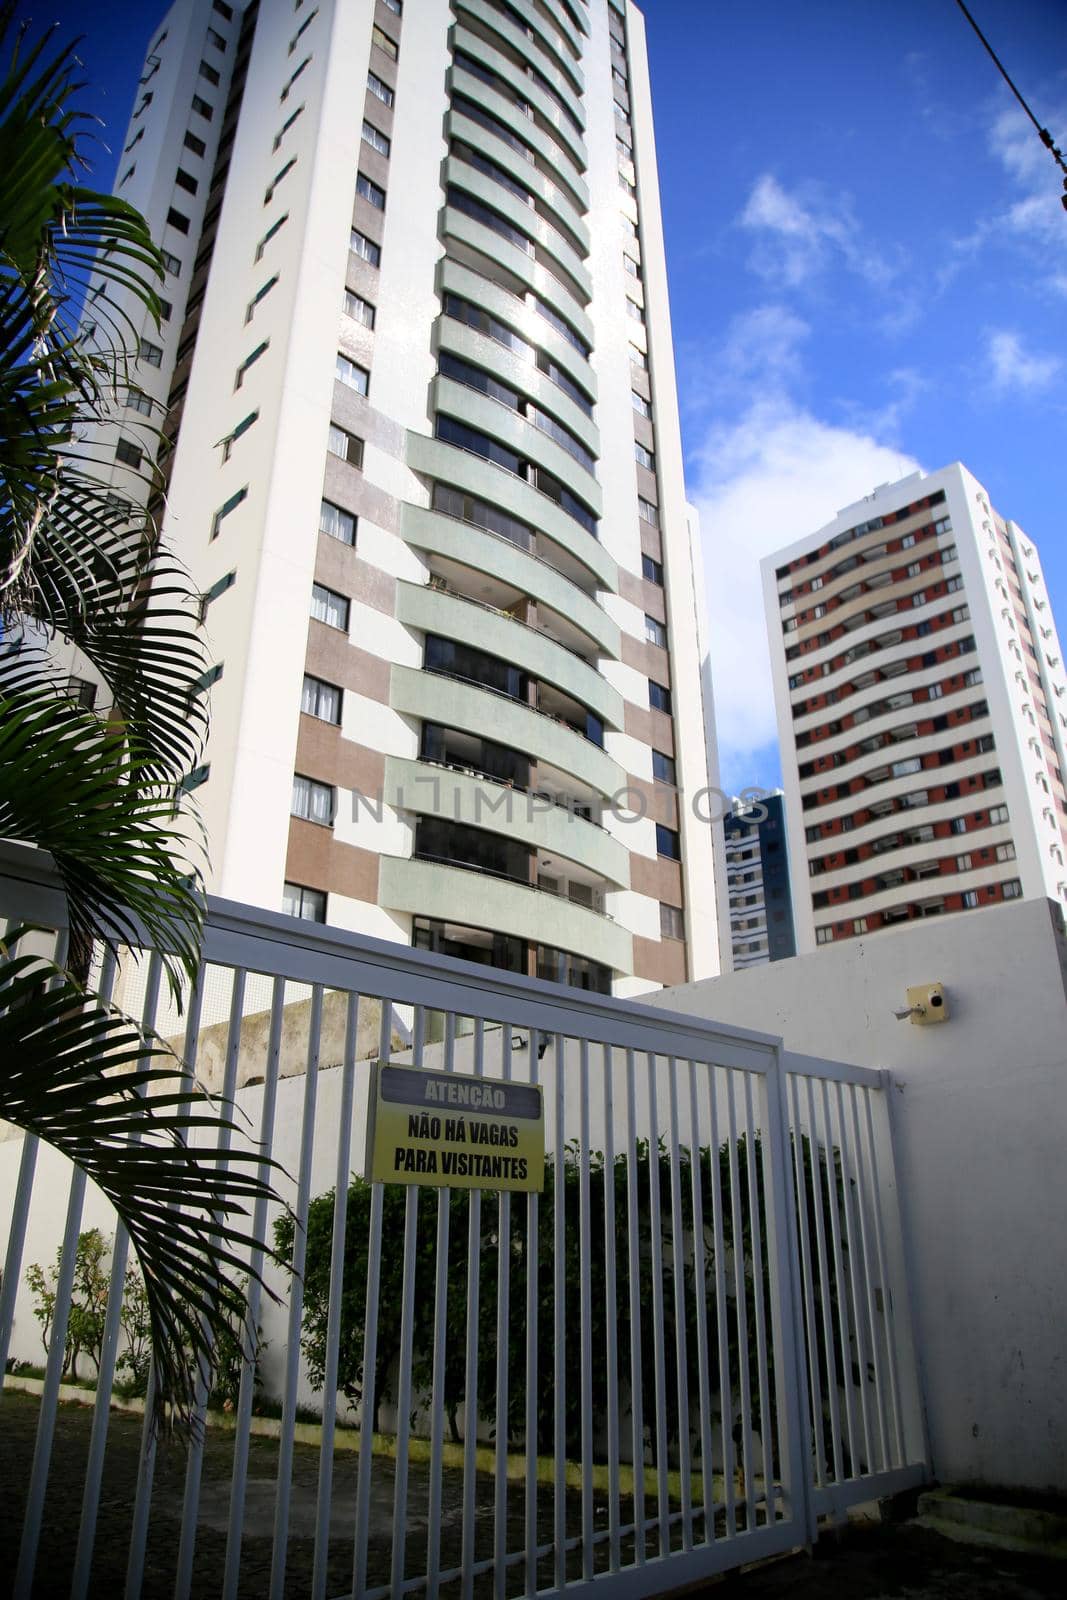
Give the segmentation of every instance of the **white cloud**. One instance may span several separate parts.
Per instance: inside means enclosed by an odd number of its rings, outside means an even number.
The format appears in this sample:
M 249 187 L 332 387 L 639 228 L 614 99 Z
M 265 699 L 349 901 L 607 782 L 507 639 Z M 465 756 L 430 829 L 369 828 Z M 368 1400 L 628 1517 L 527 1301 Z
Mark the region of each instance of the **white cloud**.
M 881 484 L 916 470 L 917 462 L 882 444 L 868 432 L 829 425 L 773 387 L 731 423 L 712 425 L 690 463 L 690 494 L 700 511 L 709 618 L 709 630 L 723 787 L 737 790 L 745 784 L 766 781 L 767 746 L 776 740 L 776 725 L 759 565 L 760 558 L 827 523 L 843 508 Z
M 1005 330 L 994 330 L 987 337 L 987 356 L 992 365 L 995 384 L 1000 391 L 1013 389 L 1029 393 L 1046 387 L 1061 369 L 1062 363 L 1057 357 L 1026 353 L 1018 334 Z
M 865 249 L 848 195 L 829 196 L 819 185 L 806 184 L 789 194 L 772 174 L 765 173 L 758 179 L 738 220 L 740 225 L 760 240 L 751 264 L 761 275 L 792 288 L 803 286 L 836 261 L 872 285 L 884 288 L 896 274 L 895 266 L 887 259 L 884 251 Z

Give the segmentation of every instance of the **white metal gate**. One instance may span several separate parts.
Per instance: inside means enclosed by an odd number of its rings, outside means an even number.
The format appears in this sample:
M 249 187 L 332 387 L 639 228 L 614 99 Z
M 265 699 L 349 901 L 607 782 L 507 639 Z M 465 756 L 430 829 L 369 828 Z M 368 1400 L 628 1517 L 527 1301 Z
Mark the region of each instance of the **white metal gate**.
M 221 1039 L 222 1094 L 251 1119 L 248 1136 L 284 1162 L 280 1192 L 291 1213 L 292 1274 L 267 1268 L 283 1309 L 250 1290 L 250 1320 L 263 1324 L 281 1417 L 265 1419 L 252 1365 L 244 1363 L 232 1414 L 213 1420 L 187 1446 L 180 1472 L 144 1424 L 135 1467 L 122 1479 L 118 1433 L 130 1419 L 111 1410 L 126 1241 L 114 1238 L 109 1319 L 89 1438 L 72 1493 L 61 1404 L 63 1306 L 52 1332 L 32 1459 L 26 1463 L 16 1594 L 29 1597 L 46 1561 L 51 1592 L 104 1593 L 244 1596 L 531 1595 L 594 1587 L 625 1595 L 653 1594 L 812 1540 L 817 1517 L 922 1480 L 926 1455 L 908 1306 L 885 1085 L 879 1073 L 785 1054 L 776 1040 L 646 1006 L 592 996 L 229 904 L 212 902 L 201 977 L 181 1025 L 191 1073 L 214 1028 Z M 543 1085 L 549 1176 L 540 1195 L 360 1186 L 367 1069 L 373 1056 Z M 23 1270 L 47 1227 L 72 1255 L 86 1220 L 84 1182 L 65 1168 L 63 1204 L 56 1210 L 57 1165 L 29 1139 L 0 1143 L 0 1194 L 10 1197 L 0 1353 L 17 1352 L 28 1319 Z M 19 875 L 0 880 L 5 915 L 61 926 L 62 901 L 24 857 Z M 156 960 L 128 961 L 115 992 L 164 1031 Z M 269 1244 L 279 1209 L 258 1208 L 255 1235 Z M 310 1398 L 322 1415 L 311 1430 L 297 1416 Z M 357 1390 L 358 1404 L 324 1404 L 324 1397 Z

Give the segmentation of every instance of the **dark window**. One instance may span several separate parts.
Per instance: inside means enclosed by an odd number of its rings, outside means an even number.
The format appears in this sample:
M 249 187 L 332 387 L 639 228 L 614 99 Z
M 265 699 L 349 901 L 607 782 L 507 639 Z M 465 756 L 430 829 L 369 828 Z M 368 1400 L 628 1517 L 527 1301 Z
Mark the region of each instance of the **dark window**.
M 653 748 L 652 755 L 653 778 L 658 781 L 674 785 L 676 781 L 676 769 L 674 759 Z
M 377 209 L 384 210 L 386 199 L 385 191 L 360 170 L 357 174 L 356 193 Z
M 206 152 L 206 142 L 188 131 L 185 134 L 183 142 L 186 147 L 193 151 L 193 153 L 199 157 L 203 157 Z
M 283 885 L 283 899 L 282 910 L 284 914 L 321 923 L 326 922 L 326 892 L 319 890 L 287 882 Z
M 226 517 L 242 503 L 247 496 L 248 492 L 247 485 L 230 496 L 216 512 L 213 517 L 210 537 L 213 539 L 217 537 L 220 531 L 222 523 Z
M 661 586 L 663 585 L 663 569 L 662 564 L 651 557 L 643 554 L 642 559 L 642 576 L 649 581 Z
M 213 107 L 201 97 L 194 95 L 191 102 L 192 110 L 209 121 L 213 118 Z
M 189 218 L 172 207 L 168 211 L 166 219 L 168 225 L 173 227 L 182 234 L 188 234 L 190 226 Z
M 175 176 L 175 181 L 176 185 L 190 193 L 196 195 L 198 188 L 198 181 L 182 169 L 178 169 Z
M 649 679 L 649 703 L 651 708 L 670 714 L 671 710 L 671 693 L 669 688 Z
M 428 670 L 478 685 L 517 700 L 526 701 L 528 697 L 528 677 L 518 667 L 467 644 L 428 634 L 425 639 L 424 667 Z
M 117 460 L 135 469 L 139 469 L 143 459 L 143 452 L 134 443 L 121 438 L 117 443 L 115 455 Z
M 677 860 L 681 860 L 680 837 L 678 831 L 669 828 L 662 824 L 656 823 L 656 836 L 657 854 Z
M 213 86 L 218 86 L 221 80 L 219 72 L 209 64 L 202 60 L 199 67 L 199 73 L 209 83 Z

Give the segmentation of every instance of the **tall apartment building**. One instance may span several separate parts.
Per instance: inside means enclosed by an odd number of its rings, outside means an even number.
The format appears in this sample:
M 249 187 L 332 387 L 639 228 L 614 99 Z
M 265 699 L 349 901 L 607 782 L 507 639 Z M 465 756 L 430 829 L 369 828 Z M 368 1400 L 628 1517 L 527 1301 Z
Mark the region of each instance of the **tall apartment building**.
M 954 913 L 1022 896 L 1067 901 L 1067 758 L 1067 676 L 1036 549 L 1019 527 L 995 512 L 982 485 L 959 462 L 931 475 L 913 474 L 844 509 L 832 523 L 762 562 L 792 858 L 793 896 L 800 952 L 921 917 Z
M 561 981 L 624 994 L 718 970 L 711 830 L 685 800 L 709 782 L 701 677 L 700 601 L 684 490 L 647 62 L 641 13 L 612 0 L 252 0 L 177 0 L 153 36 L 120 164 L 118 192 L 145 213 L 168 255 L 164 332 L 146 323 L 112 477 L 121 486 L 149 409 L 161 408 L 169 444 L 164 532 L 200 586 L 214 663 L 210 747 L 194 781 L 210 839 L 213 891 L 231 898 Z
M 762 794 L 758 801 L 738 801 L 724 820 L 725 869 L 729 912 L 732 967 L 735 971 L 796 955 L 783 791 Z

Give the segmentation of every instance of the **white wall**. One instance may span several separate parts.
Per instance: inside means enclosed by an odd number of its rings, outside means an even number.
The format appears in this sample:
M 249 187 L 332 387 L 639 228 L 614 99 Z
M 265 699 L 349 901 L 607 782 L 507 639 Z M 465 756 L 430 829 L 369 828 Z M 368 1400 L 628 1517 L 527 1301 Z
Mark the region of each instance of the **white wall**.
M 891 1070 L 898 1170 L 934 1470 L 940 1479 L 1061 1490 L 1067 1485 L 1067 1393 L 1064 1334 L 1067 1323 L 1067 1159 L 1067 944 L 1056 905 L 1036 899 L 983 910 L 945 924 L 926 923 L 825 947 L 811 954 L 643 997 L 648 1001 L 734 1025 L 781 1032 L 789 1049 Z M 945 983 L 951 1017 L 943 1026 L 921 1027 L 893 1018 L 908 984 Z

